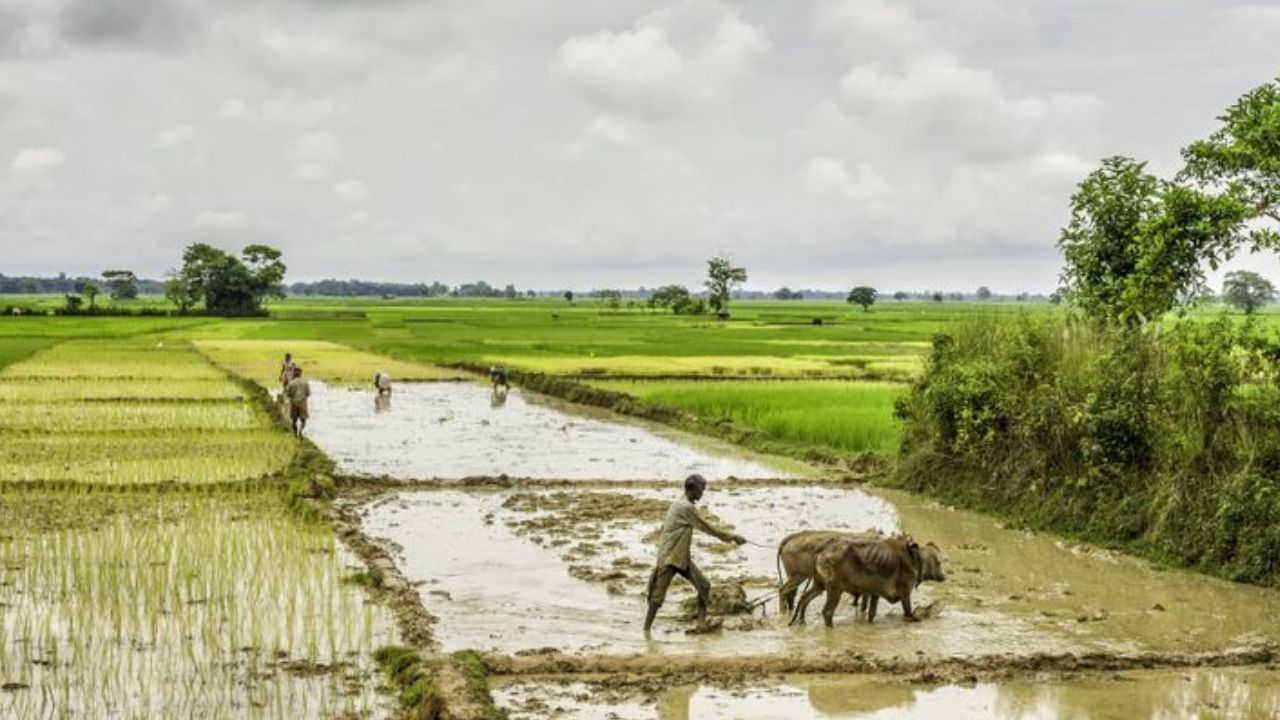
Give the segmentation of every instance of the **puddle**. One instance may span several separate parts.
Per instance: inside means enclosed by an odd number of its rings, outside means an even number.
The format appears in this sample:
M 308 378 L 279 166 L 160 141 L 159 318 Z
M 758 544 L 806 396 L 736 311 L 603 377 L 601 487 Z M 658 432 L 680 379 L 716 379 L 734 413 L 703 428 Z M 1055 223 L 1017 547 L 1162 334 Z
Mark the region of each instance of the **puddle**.
M 854 719 L 877 720 L 927 718 L 1025 720 L 1076 718 L 1127 720 L 1134 718 L 1273 718 L 1280 715 L 1280 675 L 1274 670 L 1251 668 L 1129 672 L 1105 676 L 1085 675 L 1064 679 L 1014 681 L 932 687 L 911 687 L 887 678 L 860 676 L 786 678 L 783 682 L 729 689 L 705 686 L 687 686 L 664 689 L 652 695 L 629 695 L 592 682 L 545 683 L 497 681 L 493 696 L 514 720 L 553 718 L 613 718 L 620 720 L 689 720 L 695 718 L 728 718 L 758 720 Z
M 486 386 L 473 383 L 399 383 L 391 400 L 378 401 L 368 390 L 330 386 L 312 380 L 311 416 L 307 435 L 333 459 L 344 473 L 412 479 L 508 475 L 518 477 L 581 480 L 631 480 L 684 477 L 695 471 L 709 478 L 787 478 L 801 473 L 797 463 L 751 456 L 733 446 L 683 434 L 664 427 L 513 390 L 499 403 Z

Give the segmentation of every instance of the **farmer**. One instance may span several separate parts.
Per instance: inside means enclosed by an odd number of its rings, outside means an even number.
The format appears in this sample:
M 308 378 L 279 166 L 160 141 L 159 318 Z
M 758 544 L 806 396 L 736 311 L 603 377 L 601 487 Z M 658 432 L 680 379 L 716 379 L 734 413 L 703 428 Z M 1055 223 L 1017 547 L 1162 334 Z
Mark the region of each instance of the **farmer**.
M 714 527 L 705 521 L 696 510 L 695 504 L 703 495 L 707 482 L 701 475 L 692 474 L 684 482 L 684 498 L 674 501 L 668 511 L 662 527 L 656 565 L 650 576 L 648 587 L 648 608 L 643 631 L 648 634 L 658 611 L 664 602 L 669 586 L 675 575 L 683 577 L 693 585 L 697 593 L 697 620 L 699 629 L 708 629 L 706 615 L 711 589 L 710 583 L 692 561 L 690 552 L 693 532 L 696 529 L 725 541 L 741 545 L 747 542 L 746 538 Z
M 374 385 L 377 390 L 379 396 L 390 396 L 391 392 L 391 377 L 386 372 L 378 371 L 374 377 Z
M 279 378 L 281 383 L 282 389 L 288 386 L 294 375 L 297 370 L 297 366 L 294 361 L 290 353 L 286 353 L 282 364 Z
M 292 372 L 292 378 L 285 387 L 285 394 L 289 403 L 289 415 L 294 432 L 297 437 L 301 437 L 305 429 L 308 417 L 308 399 L 310 395 L 309 383 L 302 377 L 303 373 L 301 368 L 295 367 Z
M 494 366 L 490 368 L 489 375 L 493 388 L 496 392 L 500 387 L 504 390 L 509 389 L 508 372 L 503 366 Z

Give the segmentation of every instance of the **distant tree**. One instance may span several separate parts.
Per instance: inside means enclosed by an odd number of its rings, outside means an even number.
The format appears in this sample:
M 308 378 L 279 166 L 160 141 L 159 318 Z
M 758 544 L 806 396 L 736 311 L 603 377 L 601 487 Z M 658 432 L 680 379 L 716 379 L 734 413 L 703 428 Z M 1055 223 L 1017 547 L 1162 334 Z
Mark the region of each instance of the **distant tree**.
M 898 291 L 893 294 L 893 299 L 898 301 L 902 301 L 906 300 L 910 297 L 908 293 L 904 291 Z
M 537 297 L 536 291 L 530 289 L 526 291 L 526 297 L 532 299 Z
M 138 294 L 137 276 L 131 271 L 125 270 L 106 270 L 101 274 L 110 289 L 110 295 L 113 300 L 130 299 L 136 298 Z
M 932 301 L 937 302 L 942 302 L 944 298 L 941 292 L 936 291 L 931 294 Z
M 166 295 L 184 312 L 202 301 L 208 313 L 223 315 L 245 315 L 260 312 L 265 299 L 284 297 L 283 282 L 285 267 L 279 251 L 266 245 L 252 245 L 245 247 L 240 259 L 205 243 L 196 243 L 187 247 L 183 255 L 183 267 L 174 275 L 178 281 L 166 286 Z
M 992 297 L 992 292 L 987 286 L 982 286 L 977 289 L 975 296 L 978 301 L 989 301 Z
M 805 297 L 803 294 L 797 291 L 793 291 L 787 287 L 783 287 L 774 292 L 775 299 L 786 301 L 793 300 L 801 300 Z
M 183 275 L 175 271 L 166 278 L 164 285 L 164 293 L 167 300 L 177 307 L 179 313 L 186 314 L 198 302 L 198 298 L 194 297 L 191 287 Z
M 609 308 L 615 310 L 621 308 L 622 295 L 621 291 L 616 289 L 600 289 L 594 291 L 593 295 L 600 300 L 602 304 L 606 304 Z
M 507 284 L 503 291 L 503 296 L 508 299 L 515 299 L 519 294 L 517 290 L 513 284 Z
M 98 287 L 91 282 L 85 282 L 77 283 L 77 290 L 89 303 L 89 310 L 95 309 L 96 303 L 96 298 L 100 291 Z
M 876 302 L 877 292 L 874 288 L 867 286 L 859 286 L 852 289 L 846 299 L 847 303 L 860 305 L 864 312 L 868 311 L 870 306 Z
M 709 292 L 708 301 L 714 311 L 720 316 L 725 318 L 729 317 L 728 306 L 732 291 L 747 280 L 746 268 L 734 267 L 729 259 L 721 257 L 714 257 L 708 261 L 708 278 L 705 284 Z
M 1249 315 L 1257 309 L 1273 301 L 1276 296 L 1276 288 L 1271 282 L 1256 273 L 1247 271 L 1237 271 L 1226 274 L 1223 288 L 1223 300 L 1241 309 Z
M 65 309 L 69 312 L 73 313 L 79 310 L 83 303 L 83 299 L 80 295 L 70 294 L 66 294 L 64 297 Z
M 648 300 L 649 308 L 664 308 L 679 313 L 678 308 L 686 307 L 692 297 L 690 292 L 684 285 L 672 284 L 655 289 Z
M 574 292 L 570 290 L 566 290 L 563 294 L 564 299 L 569 303 L 572 304 L 575 296 Z

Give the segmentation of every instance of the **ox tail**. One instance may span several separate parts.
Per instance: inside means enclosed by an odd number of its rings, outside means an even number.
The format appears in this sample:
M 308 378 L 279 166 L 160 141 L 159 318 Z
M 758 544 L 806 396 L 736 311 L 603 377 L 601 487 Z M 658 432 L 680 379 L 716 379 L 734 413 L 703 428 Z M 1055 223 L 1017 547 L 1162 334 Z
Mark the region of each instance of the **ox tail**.
M 783 548 L 785 545 L 785 540 L 779 544 L 776 555 L 776 567 L 779 586 L 781 587 L 784 582 L 782 575 L 781 562 L 781 555 Z

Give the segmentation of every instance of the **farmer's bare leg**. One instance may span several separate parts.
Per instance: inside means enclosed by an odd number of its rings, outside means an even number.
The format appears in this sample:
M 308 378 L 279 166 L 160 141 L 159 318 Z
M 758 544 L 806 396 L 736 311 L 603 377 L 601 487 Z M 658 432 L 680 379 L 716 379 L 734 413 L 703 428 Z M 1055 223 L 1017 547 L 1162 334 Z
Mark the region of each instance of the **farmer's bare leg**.
M 703 575 L 697 566 L 690 562 L 684 577 L 690 581 L 697 593 L 696 620 L 699 625 L 705 624 L 711 589 L 710 581 Z

